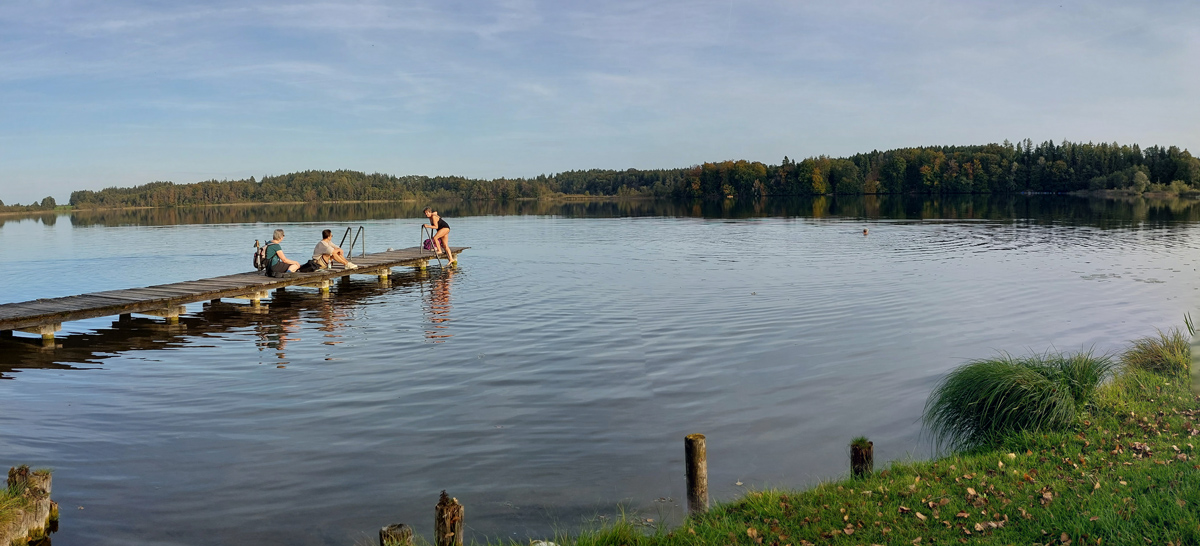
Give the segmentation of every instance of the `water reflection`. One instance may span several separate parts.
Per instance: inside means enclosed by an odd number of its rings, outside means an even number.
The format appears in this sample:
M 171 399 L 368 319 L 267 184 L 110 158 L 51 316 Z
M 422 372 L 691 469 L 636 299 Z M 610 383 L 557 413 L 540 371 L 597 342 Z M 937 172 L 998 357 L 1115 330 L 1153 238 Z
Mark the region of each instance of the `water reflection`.
M 423 299 L 425 317 L 429 324 L 425 332 L 425 339 L 432 343 L 442 343 L 452 337 L 449 328 L 451 306 L 450 297 L 450 290 L 453 278 L 458 273 L 454 268 L 446 267 L 437 272 L 431 282 L 429 291 L 425 293 Z
M 256 344 L 259 351 L 272 350 L 280 361 L 276 366 L 283 369 L 287 364 L 285 351 L 288 341 L 299 341 L 300 337 L 291 337 L 299 332 L 300 328 L 297 318 L 285 318 L 269 324 L 260 325 L 255 327 L 258 340 Z
M 458 201 L 435 203 L 449 217 L 500 215 L 545 215 L 567 217 L 633 217 L 650 216 L 724 218 L 781 217 L 851 217 L 877 219 L 964 219 L 1061 221 L 1105 227 L 1121 227 L 1144 222 L 1156 223 L 1200 220 L 1200 201 L 1189 198 L 1096 198 L 1060 195 L 978 195 L 920 196 L 889 195 L 833 196 L 687 202 L 649 199 L 625 199 L 570 201 Z M 277 205 L 242 205 L 174 208 L 72 211 L 67 217 L 73 226 L 167 225 L 317 221 L 340 222 L 420 217 L 424 202 L 378 202 L 374 203 L 320 203 Z M 59 218 L 54 212 L 19 216 L 0 216 L 0 228 L 6 222 L 35 221 L 52 226 Z
M 259 352 L 273 352 L 276 366 L 287 366 L 287 343 L 296 341 L 304 323 L 315 319 L 321 323 L 317 330 L 324 332 L 326 345 L 336 345 L 348 316 L 348 310 L 360 305 L 370 298 L 396 290 L 409 290 L 431 282 L 428 276 L 409 273 L 394 273 L 388 284 L 365 280 L 352 280 L 336 283 L 329 296 L 322 296 L 318 291 L 294 288 L 274 291 L 269 302 L 257 307 L 232 300 L 204 303 L 201 309 L 181 316 L 177 324 L 167 324 L 158 319 L 137 316 L 122 320 L 114 318 L 109 327 L 82 333 L 73 333 L 56 337 L 54 346 L 44 347 L 40 338 L 16 336 L 0 337 L 0 379 L 13 379 L 12 373 L 24 369 L 89 369 L 101 367 L 103 360 L 135 350 L 178 348 L 205 338 L 245 329 L 252 330 Z M 446 302 L 444 312 L 448 311 L 448 284 L 438 285 L 435 278 L 429 291 Z

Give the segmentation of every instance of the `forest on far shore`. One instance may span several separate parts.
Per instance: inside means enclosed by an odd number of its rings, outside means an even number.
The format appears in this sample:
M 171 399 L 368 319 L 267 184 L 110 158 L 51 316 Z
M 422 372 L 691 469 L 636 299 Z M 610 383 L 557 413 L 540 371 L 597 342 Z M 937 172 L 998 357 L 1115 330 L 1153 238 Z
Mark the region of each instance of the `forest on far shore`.
M 914 194 L 1064 192 L 1114 190 L 1135 194 L 1148 191 L 1189 193 L 1200 187 L 1200 160 L 1181 148 L 1100 143 L 1044 142 L 1038 145 L 1027 139 L 1022 142 L 965 146 L 930 146 L 866 152 L 843 158 L 820 156 L 797 161 L 784 157 L 778 166 L 742 160 L 707 163 L 686 168 L 570 171 L 528 178 L 475 179 L 453 176 L 399 176 L 351 171 L 309 171 L 241 180 L 213 180 L 188 184 L 156 182 L 134 187 L 74 191 L 69 204 L 75 208 L 152 207 L 243 203 L 468 199 L 475 200 L 539 199 L 567 195 L 612 196 L 639 196 L 684 199 L 842 194 Z M 0 211 L 51 210 L 57 205 L 51 196 L 36 204 L 4 206 L 0 201 Z

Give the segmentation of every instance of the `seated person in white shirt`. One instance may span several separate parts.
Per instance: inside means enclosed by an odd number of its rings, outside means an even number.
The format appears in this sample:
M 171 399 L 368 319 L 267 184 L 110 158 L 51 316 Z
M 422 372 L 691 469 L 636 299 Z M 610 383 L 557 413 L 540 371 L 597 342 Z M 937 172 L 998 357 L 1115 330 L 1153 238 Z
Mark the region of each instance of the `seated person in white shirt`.
M 326 229 L 322 231 L 322 239 L 315 247 L 313 253 L 312 261 L 322 269 L 329 268 L 335 261 L 344 265 L 344 269 L 356 269 L 358 266 L 345 258 L 342 249 L 332 243 L 332 230 Z

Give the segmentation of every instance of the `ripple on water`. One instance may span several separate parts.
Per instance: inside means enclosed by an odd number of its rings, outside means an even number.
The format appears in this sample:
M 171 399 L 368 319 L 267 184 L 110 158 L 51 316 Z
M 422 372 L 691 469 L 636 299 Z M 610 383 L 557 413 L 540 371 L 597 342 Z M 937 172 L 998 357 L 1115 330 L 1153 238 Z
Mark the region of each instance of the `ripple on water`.
M 1196 291 L 1194 224 L 1103 228 L 1055 222 L 871 220 L 866 238 L 859 219 L 566 218 L 545 216 L 462 218 L 454 223 L 457 240 L 472 246 L 455 272 L 434 267 L 424 275 L 397 272 L 386 289 L 365 278 L 338 285 L 328 300 L 305 288 L 275 294 L 268 315 L 191 306 L 182 333 L 146 327 L 122 334 L 105 320 L 84 324 L 98 353 L 72 347 L 60 353 L 99 364 L 100 369 L 25 369 L 0 382 L 0 453 L 56 469 L 56 492 L 64 506 L 79 506 L 56 539 L 87 544 L 172 543 L 176 536 L 207 536 L 214 542 L 344 544 L 398 518 L 429 534 L 425 515 L 443 488 L 470 506 L 472 532 L 484 536 L 543 535 L 623 503 L 658 511 L 654 498 L 682 498 L 680 437 L 694 431 L 708 434 L 712 490 L 719 499 L 744 491 L 736 485 L 801 486 L 845 472 L 845 442 L 861 433 L 874 439 L 880 461 L 929 454 L 918 420 L 928 390 L 954 365 L 1001 351 L 1111 349 L 1132 338 L 1175 324 L 1192 302 L 1171 297 Z M 117 235 L 135 251 L 185 228 L 167 226 L 153 231 L 77 228 L 77 244 Z M 98 268 L 89 286 L 108 289 L 136 278 L 117 261 Z M 398 223 L 379 222 L 380 239 L 408 232 Z M 251 226 L 228 230 L 238 236 L 263 231 Z M 18 411 L 38 414 L 38 420 L 15 420 Z M 681 513 L 667 503 L 667 519 Z

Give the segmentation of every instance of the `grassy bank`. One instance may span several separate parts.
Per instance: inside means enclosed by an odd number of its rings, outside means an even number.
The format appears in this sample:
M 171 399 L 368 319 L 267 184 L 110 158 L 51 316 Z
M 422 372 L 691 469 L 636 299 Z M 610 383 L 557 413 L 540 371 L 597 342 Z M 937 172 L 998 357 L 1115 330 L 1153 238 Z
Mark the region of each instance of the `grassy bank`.
M 582 545 L 819 544 L 1200 544 L 1200 464 L 1197 460 L 1199 399 L 1190 392 L 1186 370 L 1191 358 L 1185 337 L 1176 331 L 1138 341 L 1115 361 L 1097 357 L 1081 371 L 1077 355 L 1045 355 L 1009 364 L 1066 370 L 1076 375 L 1044 374 L 1076 389 L 1047 407 L 1055 418 L 1040 420 L 1028 415 L 1009 415 L 1008 423 L 1017 426 L 986 428 L 984 435 L 951 433 L 951 444 L 961 450 L 934 461 L 896 464 L 863 478 L 832 482 L 804 491 L 760 491 L 687 520 L 678 528 L 648 531 L 632 523 L 620 523 L 557 542 Z M 1110 369 L 1088 393 L 1088 376 Z M 1026 393 L 1037 381 L 1018 382 L 1013 392 Z M 1064 422 L 1062 403 L 1073 407 Z M 1032 408 L 1027 399 L 1012 407 Z M 1049 397 L 1064 394 L 1050 386 Z

